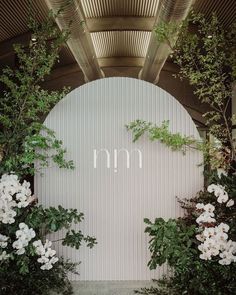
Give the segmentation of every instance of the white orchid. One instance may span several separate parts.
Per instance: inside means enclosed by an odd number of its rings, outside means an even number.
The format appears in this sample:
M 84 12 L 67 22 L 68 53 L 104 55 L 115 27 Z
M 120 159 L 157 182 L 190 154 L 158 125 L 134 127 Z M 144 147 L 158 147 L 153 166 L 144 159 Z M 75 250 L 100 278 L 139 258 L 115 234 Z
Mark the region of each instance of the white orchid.
M 34 245 L 37 255 L 41 256 L 36 260 L 43 266 L 39 267 L 43 270 L 50 270 L 53 266 L 58 260 L 58 259 L 59 258 L 55 257 L 56 253 L 56 251 L 52 249 L 51 250 L 52 242 L 48 240 L 46 240 L 44 246 L 41 240 L 38 240 L 33 242 L 33 247 Z
M 2 261 L 6 260 L 10 257 L 9 253 L 8 255 L 6 251 L 3 251 L 0 255 L 0 261 Z
M 0 248 L 6 248 L 8 244 L 8 242 L 7 242 L 9 238 L 10 237 L 8 237 L 4 235 L 0 234 Z
M 214 217 L 214 213 L 215 207 L 213 205 L 209 204 L 203 205 L 205 204 L 200 203 L 196 204 L 196 210 L 201 210 L 203 211 L 197 219 L 196 221 L 198 224 L 211 223 L 215 223 L 216 221 Z
M 203 210 L 205 205 L 203 203 L 199 203 L 197 204 L 196 205 L 196 209 L 199 210 Z
M 31 240 L 36 236 L 35 231 L 31 228 L 30 228 L 24 223 L 20 223 L 19 226 L 19 230 L 16 231 L 16 237 L 17 239 L 14 243 L 13 241 L 12 247 L 16 249 L 16 254 L 21 255 L 25 253 L 25 249 L 28 245 Z
M 234 204 L 234 200 L 231 199 L 227 202 L 226 207 L 232 207 Z
M 31 196 L 30 184 L 29 183 L 25 181 L 21 184 L 19 181 L 17 176 L 12 174 L 5 174 L 1 177 L 0 182 L 0 222 L 4 223 L 5 224 L 11 224 L 15 222 L 16 213 L 15 209 L 18 208 L 24 208 L 28 206 L 29 205 L 29 201 L 28 200 Z
M 203 207 L 203 208 L 206 212 L 213 213 L 215 209 L 215 208 L 212 204 L 208 203 L 208 204 Z
M 225 190 L 225 189 L 226 188 L 221 185 L 212 184 L 208 186 L 207 191 L 210 193 L 214 193 L 214 194 L 217 198 L 217 202 L 219 203 L 223 203 L 227 202 L 229 197 L 228 198 L 228 194 Z
M 202 203 L 198 203 L 196 206 L 197 212 L 202 213 L 197 217 L 196 221 L 200 226 L 198 230 L 198 234 L 196 235 L 196 239 L 202 243 L 197 247 L 201 253 L 200 258 L 204 260 L 210 260 L 214 257 L 220 256 L 218 262 L 222 265 L 228 265 L 236 261 L 236 243 L 228 239 L 228 233 L 230 229 L 229 225 L 223 222 L 218 225 L 212 226 L 209 227 L 209 224 L 213 224 L 217 222 L 216 221 L 214 212 L 216 207 L 209 203 L 205 205 Z M 219 185 L 211 184 L 207 189 L 209 193 L 213 193 L 217 198 L 217 203 L 226 203 L 227 201 L 226 207 L 234 206 L 234 201 L 230 199 L 228 202 L 228 194 L 223 186 Z

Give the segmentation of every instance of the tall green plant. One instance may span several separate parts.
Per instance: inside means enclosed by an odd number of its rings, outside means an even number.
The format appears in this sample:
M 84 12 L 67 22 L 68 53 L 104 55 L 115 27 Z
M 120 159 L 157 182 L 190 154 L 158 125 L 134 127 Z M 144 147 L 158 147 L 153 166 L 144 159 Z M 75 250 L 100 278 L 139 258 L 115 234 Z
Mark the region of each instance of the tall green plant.
M 190 84 L 194 86 L 194 94 L 198 97 L 201 102 L 210 106 L 211 110 L 203 114 L 207 119 L 207 123 L 210 133 L 216 137 L 225 146 L 230 147 L 230 157 L 231 161 L 235 161 L 235 146 L 233 140 L 231 131 L 232 119 L 229 109 L 232 97 L 233 83 L 236 78 L 236 24 L 232 24 L 230 28 L 226 29 L 214 13 L 208 20 L 201 14 L 190 13 L 189 17 L 184 21 L 180 27 L 177 27 L 172 24 L 161 23 L 155 30 L 157 37 L 160 41 L 167 42 L 172 50 L 172 54 L 173 62 L 179 66 L 179 72 L 177 75 L 182 79 L 187 79 Z M 172 48 L 170 40 L 173 34 L 178 30 L 178 38 L 176 44 Z
M 68 88 L 61 91 L 49 91 L 42 88 L 41 84 L 52 69 L 59 57 L 59 50 L 68 37 L 69 31 L 60 31 L 55 25 L 54 17 L 58 17 L 51 13 L 46 21 L 39 25 L 34 19 L 30 18 L 29 27 L 33 37 L 27 47 L 20 44 L 14 46 L 16 56 L 17 64 L 15 68 L 3 68 L 0 78 L 4 90 L 1 94 L 0 103 L 0 174 L 8 172 L 14 172 L 20 175 L 24 176 L 29 174 L 33 175 L 37 169 L 47 165 L 50 158 L 60 167 L 73 168 L 73 163 L 65 159 L 65 151 L 61 141 L 57 139 L 53 131 L 49 129 L 42 124 L 42 119 L 60 99 L 64 97 L 68 91 Z M 39 167 L 34 166 L 36 159 Z
M 203 103 L 209 106 L 210 110 L 204 114 L 209 131 L 219 141 L 217 145 L 212 144 L 206 141 L 202 145 L 193 140 L 191 144 L 191 148 L 196 148 L 204 152 L 206 164 L 210 163 L 213 168 L 235 169 L 236 152 L 231 130 L 232 123 L 232 117 L 230 113 L 230 106 L 233 90 L 233 84 L 236 78 L 236 25 L 232 25 L 229 29 L 225 29 L 214 14 L 210 19 L 206 19 L 203 15 L 192 13 L 179 27 L 172 23 L 161 23 L 154 29 L 158 40 L 167 43 L 172 51 L 172 61 L 177 64 L 179 68 L 178 76 L 182 79 L 186 79 L 194 88 L 194 93 L 199 99 Z M 177 136 L 170 132 L 166 133 L 166 125 L 159 126 L 139 120 L 136 120 L 128 125 L 128 129 L 133 131 L 135 141 L 139 131 L 141 135 L 148 132 L 152 140 L 160 140 L 172 148 L 181 150 L 189 147 L 189 143 L 184 136 Z M 176 35 L 178 31 L 178 38 L 173 48 L 171 41 L 172 37 Z M 163 136 L 159 137 L 161 131 Z
M 54 131 L 43 125 L 42 120 L 55 104 L 67 94 L 68 88 L 61 91 L 50 91 L 43 89 L 42 84 L 45 78 L 51 71 L 59 57 L 59 50 L 70 34 L 67 30 L 61 32 L 55 24 L 55 16 L 51 12 L 46 21 L 40 24 L 30 19 L 29 28 L 32 32 L 32 38 L 28 46 L 14 45 L 17 61 L 16 68 L 3 68 L 0 78 L 4 90 L 0 95 L 0 229 L 0 295 L 12 294 L 19 295 L 50 295 L 52 291 L 67 295 L 74 293 L 71 284 L 67 276 L 69 272 L 77 273 L 77 264 L 56 256 L 56 252 L 53 248 L 55 243 L 60 243 L 64 246 L 79 249 L 82 243 L 91 249 L 96 243 L 96 238 L 84 235 L 77 225 L 84 220 L 84 215 L 75 209 L 66 209 L 61 206 L 46 208 L 37 205 L 37 199 L 31 195 L 30 184 L 25 181 L 21 183 L 21 179 L 29 175 L 34 175 L 40 168 L 49 165 L 51 160 L 61 168 L 73 168 L 73 162 L 66 160 L 62 141 L 56 138 Z M 47 240 L 48 235 L 60 231 L 61 239 L 52 242 Z
M 172 59 L 179 67 L 178 76 L 182 79 L 187 79 L 194 88 L 194 92 L 201 102 L 206 104 L 212 109 L 205 114 L 210 133 L 217 138 L 219 142 L 218 147 L 212 147 L 210 143 L 199 144 L 190 138 L 171 133 L 165 124 L 160 126 L 140 120 L 136 120 L 128 125 L 128 129 L 133 131 L 134 141 L 147 132 L 151 140 L 158 140 L 175 150 L 185 150 L 190 145 L 204 151 L 205 159 L 212 166 L 206 182 L 211 185 L 192 199 L 181 201 L 182 207 L 186 210 L 186 214 L 183 218 L 173 219 L 166 221 L 161 218 L 156 218 L 154 222 L 144 219 L 147 224 L 146 232 L 150 235 L 149 247 L 151 258 L 148 264 L 151 270 L 167 262 L 171 270 L 170 276 L 157 281 L 156 287 L 146 288 L 136 292 L 140 294 L 173 295 L 185 294 L 190 295 L 207 295 L 211 294 L 226 295 L 236 295 L 236 283 L 235 279 L 236 263 L 236 239 L 235 230 L 236 226 L 235 187 L 235 169 L 236 151 L 231 129 L 232 121 L 229 106 L 231 102 L 233 83 L 236 77 L 236 35 L 235 24 L 226 30 L 214 14 L 209 20 L 203 16 L 191 13 L 187 20 L 178 27 L 174 24 L 161 23 L 155 30 L 158 39 L 168 44 L 172 50 Z M 178 32 L 178 39 L 174 47 L 172 47 L 171 37 Z M 224 168 L 227 175 L 222 174 L 217 176 L 215 168 Z

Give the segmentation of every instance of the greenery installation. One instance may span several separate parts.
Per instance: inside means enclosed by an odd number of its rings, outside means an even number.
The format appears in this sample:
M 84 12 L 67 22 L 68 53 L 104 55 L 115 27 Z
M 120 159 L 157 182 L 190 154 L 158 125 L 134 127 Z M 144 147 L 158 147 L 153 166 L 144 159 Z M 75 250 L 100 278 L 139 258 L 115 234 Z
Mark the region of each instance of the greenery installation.
M 165 122 L 160 126 L 140 120 L 131 123 L 126 127 L 132 131 L 136 140 L 146 132 L 151 140 L 159 140 L 174 150 L 180 150 L 185 152 L 190 148 L 195 148 L 203 151 L 208 169 L 206 180 L 206 187 L 197 196 L 179 202 L 186 212 L 184 218 L 172 219 L 166 221 L 161 218 L 156 218 L 153 222 L 148 219 L 144 219 L 147 225 L 146 232 L 150 235 L 149 248 L 152 257 L 148 265 L 150 269 L 155 269 L 165 263 L 169 265 L 170 271 L 168 275 L 160 280 L 151 288 L 145 288 L 136 292 L 142 294 L 178 295 L 183 294 L 195 295 L 210 294 L 225 295 L 236 294 L 236 205 L 235 144 L 232 137 L 232 121 L 228 114 L 228 107 L 232 97 L 232 90 L 236 75 L 236 33 L 235 26 L 231 26 L 228 30 L 224 30 L 214 14 L 209 21 L 204 16 L 191 14 L 186 22 L 185 20 L 181 27 L 177 28 L 175 24 L 163 24 L 156 28 L 157 39 L 168 43 L 173 52 L 173 59 L 180 69 L 179 76 L 189 81 L 195 88 L 195 93 L 202 103 L 208 104 L 212 109 L 205 114 L 210 133 L 219 141 L 216 146 L 208 142 L 199 142 L 192 138 L 170 132 L 168 122 Z M 171 44 L 171 36 L 178 29 L 180 29 L 179 38 L 173 48 Z M 195 33 L 189 31 L 189 24 L 195 27 Z
M 82 243 L 91 248 L 96 242 L 95 238 L 85 235 L 79 230 L 75 230 L 74 224 L 82 222 L 84 218 L 83 214 L 74 209 L 65 209 L 60 206 L 56 208 L 47 208 L 37 205 L 37 199 L 32 195 L 29 183 L 23 179 L 48 165 L 51 160 L 62 168 L 73 169 L 73 162 L 65 159 L 65 151 L 61 141 L 57 139 L 53 131 L 44 126 L 41 121 L 54 105 L 66 94 L 67 90 L 50 92 L 44 89 L 40 85 L 46 75 L 49 74 L 58 58 L 59 49 L 69 36 L 67 31 L 60 32 L 54 23 L 54 17 L 51 13 L 46 21 L 39 25 L 33 20 L 30 21 L 29 27 L 36 41 L 31 41 L 27 47 L 16 45 L 15 50 L 19 67 L 15 69 L 5 68 L 0 77 L 4 90 L 1 94 L 0 103 L 0 212 L 0 295 L 48 295 L 53 291 L 63 294 L 72 294 L 72 288 L 67 277 L 69 272 L 77 273 L 77 264 L 66 261 L 56 255 L 54 248 L 54 242 L 62 242 L 63 245 L 79 249 Z M 61 230 L 65 229 L 64 236 L 58 241 L 49 241 L 47 235 Z M 37 166 L 33 164 L 37 160 Z

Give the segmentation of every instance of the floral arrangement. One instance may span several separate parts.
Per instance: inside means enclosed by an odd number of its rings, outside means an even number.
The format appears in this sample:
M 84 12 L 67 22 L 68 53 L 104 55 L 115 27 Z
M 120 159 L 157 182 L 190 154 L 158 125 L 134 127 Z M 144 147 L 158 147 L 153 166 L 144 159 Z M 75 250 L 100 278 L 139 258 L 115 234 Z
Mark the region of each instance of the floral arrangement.
M 182 218 L 165 220 L 162 218 L 156 218 L 153 222 L 148 219 L 144 219 L 147 226 L 145 231 L 149 234 L 150 238 L 149 243 L 149 249 L 151 253 L 151 258 L 148 264 L 150 269 L 156 269 L 157 267 L 167 263 L 170 271 L 168 275 L 159 280 L 155 281 L 156 285 L 150 288 L 144 288 L 135 292 L 141 294 L 176 295 L 182 294 L 201 295 L 217 294 L 218 295 L 232 295 L 236 294 L 236 283 L 235 279 L 236 265 L 236 175 L 222 175 L 218 176 L 217 173 L 213 173 L 205 190 L 200 191 L 196 197 L 179 201 L 186 214 Z
M 15 44 L 14 48 L 17 59 L 17 64 L 15 68 L 6 68 L 1 70 L 0 79 L 2 89 L 0 103 L 0 248 L 0 295 L 48 295 L 54 292 L 66 295 L 73 294 L 72 286 L 68 278 L 68 272 L 77 273 L 78 263 L 73 263 L 58 256 L 54 248 L 55 242 L 60 242 L 65 246 L 73 247 L 79 249 L 83 242 L 91 249 L 96 243 L 96 238 L 89 236 L 85 236 L 78 228 L 78 224 L 83 221 L 84 215 L 75 209 L 66 209 L 60 206 L 45 208 L 37 204 L 37 198 L 32 195 L 29 182 L 23 179 L 32 180 L 36 172 L 40 172 L 41 168 L 53 163 L 60 168 L 74 169 L 74 162 L 65 158 L 66 151 L 61 140 L 56 137 L 55 132 L 44 125 L 42 120 L 58 101 L 66 95 L 69 89 L 50 91 L 43 88 L 43 82 L 46 76 L 50 74 L 56 62 L 58 62 L 60 49 L 67 40 L 69 35 L 69 30 L 60 30 L 55 24 L 55 19 L 60 14 L 61 10 L 56 14 L 50 12 L 45 22 L 37 23 L 31 16 L 28 25 L 33 37 L 28 44 Z M 48 241 L 48 235 L 62 230 L 65 235 L 60 241 Z
M 206 18 L 202 15 L 192 12 L 180 26 L 173 23 L 160 23 L 155 29 L 157 39 L 169 45 L 172 52 L 170 58 L 177 66 L 179 70 L 175 76 L 181 80 L 186 79 L 193 87 L 195 96 L 209 108 L 204 115 L 208 136 L 200 141 L 193 138 L 169 131 L 169 126 L 167 120 L 158 126 L 154 123 L 148 122 L 138 119 L 126 126 L 128 130 L 132 131 L 134 141 L 138 140 L 145 132 L 151 141 L 158 140 L 173 150 L 185 153 L 190 149 L 201 151 L 204 156 L 204 170 L 205 184 L 203 189 L 194 197 L 183 200 L 179 199 L 179 203 L 185 211 L 185 216 L 181 218 L 165 220 L 157 217 L 153 222 L 146 218 L 144 220 L 147 225 L 145 232 L 149 235 L 149 249 L 151 253 L 151 258 L 148 264 L 150 269 L 155 269 L 165 263 L 169 266 L 169 273 L 161 279 L 151 288 L 144 288 L 135 292 L 141 294 L 172 295 L 208 295 L 212 294 L 223 295 L 236 295 L 236 289 L 236 182 L 236 158 L 235 139 L 232 134 L 232 128 L 236 115 L 232 115 L 229 107 L 231 103 L 234 82 L 236 78 L 236 23 L 226 30 L 215 14 Z M 179 39 L 173 44 L 173 38 L 177 34 Z M 194 30 L 189 30 L 189 26 L 194 26 Z
M 228 265 L 236 261 L 236 242 L 229 239 L 228 234 L 230 228 L 228 224 L 221 222 L 217 225 L 217 221 L 215 218 L 215 206 L 210 203 L 205 205 L 202 203 L 197 203 L 196 208 L 200 214 L 196 221 L 200 227 L 196 230 L 199 232 L 196 237 L 201 243 L 198 247 L 199 251 L 201 251 L 200 258 L 206 260 L 210 260 L 214 257 L 220 257 L 219 264 L 224 265 Z M 232 199 L 229 200 L 228 194 L 223 186 L 215 184 L 208 185 L 207 191 L 214 194 L 217 199 L 217 203 L 221 206 L 226 203 L 226 207 L 230 207 L 234 206 L 234 200 Z
M 57 261 L 58 263 L 58 258 L 55 257 L 56 251 L 51 249 L 52 243 L 48 239 L 43 246 L 42 240 L 34 240 L 36 236 L 36 232 L 33 228 L 29 228 L 27 224 L 23 222 L 19 222 L 18 228 L 13 236 L 7 236 L 0 233 L 0 249 L 1 247 L 0 261 L 4 261 L 25 254 L 28 247 L 33 246 L 35 254 L 39 256 L 37 262 L 41 264 L 40 269 L 45 270 L 50 270 Z M 15 224 L 16 222 L 15 218 L 19 217 L 22 213 L 22 209 L 27 208 L 34 199 L 31 195 L 30 184 L 24 181 L 21 185 L 16 175 L 6 175 L 6 174 L 1 177 L 0 184 L 0 222 L 4 225 L 8 225 Z M 9 226 L 5 227 L 5 231 L 9 233 Z M 7 253 L 5 249 L 11 250 Z
M 47 234 L 66 228 L 67 232 L 62 240 L 63 245 L 79 248 L 83 241 L 91 248 L 96 242 L 95 238 L 88 236 L 84 236 L 80 231 L 70 230 L 72 223 L 80 223 L 83 219 L 83 214 L 71 209 L 70 210 L 59 207 L 58 209 L 52 208 L 43 209 L 42 206 L 37 206 L 36 199 L 31 193 L 30 184 L 26 181 L 20 182 L 16 174 L 4 174 L 0 180 L 0 279 L 0 294 L 49 294 L 50 289 L 63 292 L 70 295 L 71 287 L 65 273 L 58 277 L 58 269 L 68 269 L 75 272 L 76 264 L 67 263 L 62 261 L 62 259 L 56 256 L 56 252 L 53 248 L 53 241 L 49 241 L 46 237 Z M 42 280 L 54 273 L 54 279 L 47 283 L 42 284 Z M 27 279 L 30 287 L 21 284 L 22 279 Z M 58 286 L 58 279 L 62 280 Z M 34 274 L 31 279 L 30 273 Z

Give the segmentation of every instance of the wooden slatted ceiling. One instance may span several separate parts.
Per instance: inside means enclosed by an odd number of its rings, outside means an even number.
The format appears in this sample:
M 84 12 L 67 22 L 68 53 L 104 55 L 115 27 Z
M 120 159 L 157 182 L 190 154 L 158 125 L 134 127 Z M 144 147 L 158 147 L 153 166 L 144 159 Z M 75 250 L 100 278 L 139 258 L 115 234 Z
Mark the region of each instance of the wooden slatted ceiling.
M 159 0 L 103 0 L 81 0 L 84 8 L 85 16 L 88 18 L 106 17 L 111 16 L 139 16 L 148 17 L 155 16 Z
M 196 0 L 194 8 L 196 12 L 199 12 L 204 13 L 209 18 L 214 11 L 217 15 L 219 19 L 225 27 L 229 27 L 232 23 L 236 21 L 236 0 Z
M 48 9 L 46 5 L 44 0 L 35 0 L 31 1 L 27 0 L 0 0 L 0 42 L 14 37 L 22 34 L 28 31 L 27 23 L 31 10 L 36 19 L 40 22 L 44 20 L 48 13 Z
M 151 32 L 139 31 L 104 31 L 106 32 L 92 33 L 91 36 L 93 41 L 96 54 L 98 58 L 105 57 L 131 56 L 136 57 L 144 57 L 146 54 Z
M 115 57 L 119 56 L 140 57 L 144 57 L 146 53 L 147 47 L 149 42 L 150 34 L 147 27 L 139 26 L 135 30 L 135 23 L 132 18 L 136 17 L 138 23 L 138 17 L 142 18 L 149 17 L 149 25 L 151 30 L 151 23 L 150 18 L 154 18 L 159 0 L 82 0 L 85 15 L 91 28 L 94 20 L 98 21 L 105 18 L 117 18 L 117 23 L 113 31 L 108 22 L 107 28 L 103 25 L 103 32 L 97 32 L 93 31 L 92 36 L 96 52 L 99 58 L 104 57 Z M 38 21 L 42 21 L 47 16 L 48 10 L 44 0 L 0 0 L 0 42 L 10 39 L 27 32 L 27 20 L 30 12 L 29 3 L 31 1 L 31 9 Z M 232 22 L 236 20 L 236 0 L 196 0 L 195 5 L 195 10 L 203 13 L 208 16 L 215 11 L 222 22 L 225 26 L 229 26 Z M 62 53 L 62 58 L 70 62 L 74 61 L 73 57 L 68 49 L 64 49 Z M 134 23 L 129 27 L 130 22 L 126 22 L 126 27 L 122 26 L 122 30 L 118 31 L 121 16 L 128 19 Z

